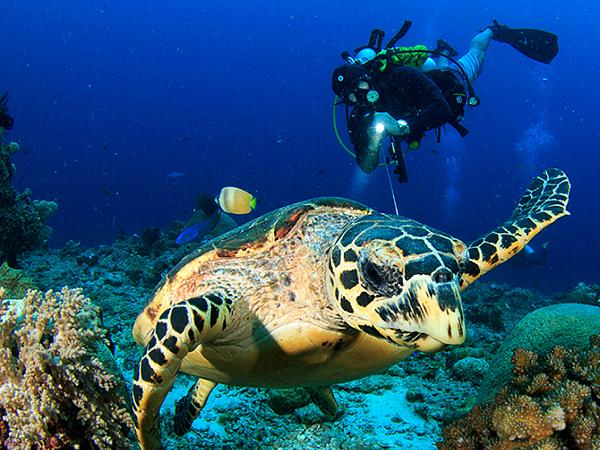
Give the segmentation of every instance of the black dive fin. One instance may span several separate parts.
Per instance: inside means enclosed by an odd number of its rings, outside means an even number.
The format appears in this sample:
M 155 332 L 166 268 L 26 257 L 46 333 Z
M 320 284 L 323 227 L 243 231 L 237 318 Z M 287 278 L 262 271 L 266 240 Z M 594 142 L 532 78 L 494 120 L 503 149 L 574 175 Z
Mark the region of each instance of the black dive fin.
M 507 43 L 520 52 L 528 57 L 543 63 L 549 64 L 557 54 L 559 49 L 557 35 L 543 30 L 531 29 L 521 29 L 511 28 L 505 25 L 500 24 L 494 20 L 493 25 L 489 27 L 493 33 L 493 39 L 497 41 Z

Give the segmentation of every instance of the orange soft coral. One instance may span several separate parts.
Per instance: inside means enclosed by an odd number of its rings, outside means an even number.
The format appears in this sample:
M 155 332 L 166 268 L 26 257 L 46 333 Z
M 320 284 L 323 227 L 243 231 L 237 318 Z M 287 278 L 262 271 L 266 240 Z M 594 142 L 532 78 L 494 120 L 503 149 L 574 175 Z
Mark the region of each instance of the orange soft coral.
M 554 449 L 567 448 L 589 450 L 600 448 L 600 401 L 598 395 L 600 387 L 600 334 L 590 338 L 590 350 L 582 352 L 556 347 L 546 355 L 538 355 L 533 352 L 517 349 L 513 356 L 514 377 L 511 382 L 498 392 L 495 401 L 476 407 L 468 414 L 444 429 L 444 441 L 438 444 L 439 450 L 502 449 L 533 448 L 538 449 Z

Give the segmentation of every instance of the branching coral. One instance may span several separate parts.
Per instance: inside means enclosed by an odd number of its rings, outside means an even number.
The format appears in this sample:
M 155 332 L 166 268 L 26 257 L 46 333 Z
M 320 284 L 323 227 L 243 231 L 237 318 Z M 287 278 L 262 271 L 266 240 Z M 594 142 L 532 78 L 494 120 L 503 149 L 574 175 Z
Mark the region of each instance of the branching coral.
M 538 449 L 559 449 L 563 448 L 589 450 L 600 448 L 600 334 L 590 338 L 590 349 L 586 351 L 570 350 L 558 346 L 544 356 L 520 348 L 515 351 L 512 359 L 514 376 L 511 382 L 499 391 L 494 402 L 475 407 L 469 414 L 444 429 L 444 441 L 438 444 L 439 450 L 500 449 L 533 448 Z
M 20 301 L 12 304 L 5 300 L 4 290 L 0 288 L 0 416 L 0 447 L 11 449 L 86 448 L 108 449 L 130 448 L 129 433 L 132 424 L 127 402 L 126 387 L 106 348 L 104 334 L 98 323 L 98 311 L 80 291 L 64 288 L 60 293 L 31 291 Z

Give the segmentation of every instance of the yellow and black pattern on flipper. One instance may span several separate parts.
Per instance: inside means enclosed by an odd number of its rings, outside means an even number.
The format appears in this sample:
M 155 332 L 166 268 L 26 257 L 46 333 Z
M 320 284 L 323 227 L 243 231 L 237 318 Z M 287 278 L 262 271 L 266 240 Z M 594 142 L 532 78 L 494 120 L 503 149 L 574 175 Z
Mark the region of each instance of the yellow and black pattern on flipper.
M 211 392 L 217 384 L 213 381 L 200 378 L 191 387 L 187 395 L 179 400 L 176 405 L 174 420 L 174 431 L 178 436 L 182 436 L 189 431 L 193 423 L 203 408 Z
M 225 330 L 230 321 L 233 300 L 220 293 L 210 293 L 178 303 L 166 310 L 159 318 L 146 348 L 144 355 L 134 373 L 132 392 L 132 407 L 137 436 L 142 450 L 153 450 L 162 448 L 160 441 L 160 421 L 159 412 L 164 399 L 172 386 L 183 359 L 200 344 L 215 339 Z
M 463 289 L 488 271 L 511 258 L 526 246 L 531 239 L 546 227 L 561 217 L 569 214 L 566 208 L 569 199 L 570 183 L 565 173 L 561 169 L 552 168 L 546 170 L 540 175 L 534 178 L 527 190 L 521 198 L 511 217 L 503 224 L 470 244 L 468 248 L 468 260 L 463 271 L 460 284 Z

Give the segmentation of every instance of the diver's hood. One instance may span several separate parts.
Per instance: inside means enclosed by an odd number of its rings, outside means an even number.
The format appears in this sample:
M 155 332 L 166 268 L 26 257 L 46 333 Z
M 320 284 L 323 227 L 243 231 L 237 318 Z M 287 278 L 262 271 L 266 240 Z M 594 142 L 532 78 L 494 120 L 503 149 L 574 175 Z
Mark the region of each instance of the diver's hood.
M 358 80 L 369 77 L 368 71 L 366 68 L 358 64 L 344 64 L 334 70 L 332 77 L 332 88 L 335 94 L 343 100 L 346 100 L 347 95 L 355 88 Z

